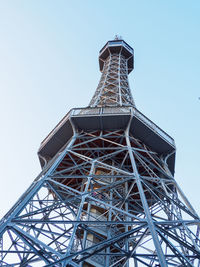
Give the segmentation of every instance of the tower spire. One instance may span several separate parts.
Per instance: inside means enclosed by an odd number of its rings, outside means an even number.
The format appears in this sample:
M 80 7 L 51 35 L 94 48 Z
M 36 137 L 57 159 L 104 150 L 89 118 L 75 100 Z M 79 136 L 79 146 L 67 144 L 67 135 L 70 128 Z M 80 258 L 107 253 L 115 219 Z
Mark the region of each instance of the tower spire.
M 117 36 L 116 36 L 114 40 L 108 41 L 104 47 L 100 51 L 99 56 L 99 60 L 100 70 L 102 73 L 99 84 L 91 101 L 89 106 L 93 107 L 108 106 L 112 107 L 117 106 L 135 106 L 133 98 L 130 89 L 128 79 L 128 74 L 133 70 L 134 54 L 134 50 L 124 41 Z

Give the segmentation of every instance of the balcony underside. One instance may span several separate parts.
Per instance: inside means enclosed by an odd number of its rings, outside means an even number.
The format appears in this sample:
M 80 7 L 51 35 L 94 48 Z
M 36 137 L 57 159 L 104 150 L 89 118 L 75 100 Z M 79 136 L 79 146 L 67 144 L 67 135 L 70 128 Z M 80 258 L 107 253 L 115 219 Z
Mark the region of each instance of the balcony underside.
M 71 138 L 73 134 L 72 122 L 77 130 L 89 131 L 98 130 L 119 130 L 117 129 L 125 130 L 130 122 L 130 132 L 134 138 L 136 138 L 140 140 L 153 151 L 165 156 L 172 153 L 167 162 L 170 170 L 174 175 L 175 157 L 175 147 L 174 140 L 140 112 L 134 108 L 130 107 L 116 107 L 112 108 L 108 107 L 109 108 L 94 108 L 72 109 L 62 120 L 41 144 L 38 153 L 42 168 L 45 164 L 45 160 L 48 161 L 53 158 L 56 154 Z

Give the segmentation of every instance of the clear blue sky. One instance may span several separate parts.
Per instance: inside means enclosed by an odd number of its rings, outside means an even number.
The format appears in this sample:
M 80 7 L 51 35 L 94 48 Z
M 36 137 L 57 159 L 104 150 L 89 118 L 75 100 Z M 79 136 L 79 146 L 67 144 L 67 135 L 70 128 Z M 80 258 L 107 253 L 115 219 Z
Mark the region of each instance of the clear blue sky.
M 175 177 L 185 193 L 200 215 L 200 161 L 199 157 L 200 143 L 200 99 L 200 38 L 200 1 L 172 0 L 165 1 L 161 0 L 126 0 L 76 1 L 46 0 L 40 1 L 0 0 L 0 119 L 1 123 L 0 154 L 1 173 L 0 178 L 0 218 L 10 208 L 30 184 L 40 171 L 40 167 L 37 155 L 37 150 L 41 141 L 66 113 L 73 107 L 84 107 L 88 104 L 97 86 L 100 76 L 98 65 L 98 52 L 106 42 L 118 34 L 135 49 L 135 69 L 130 75 L 129 80 L 133 95 L 138 109 L 157 124 L 174 138 L 177 146 L 176 169 Z

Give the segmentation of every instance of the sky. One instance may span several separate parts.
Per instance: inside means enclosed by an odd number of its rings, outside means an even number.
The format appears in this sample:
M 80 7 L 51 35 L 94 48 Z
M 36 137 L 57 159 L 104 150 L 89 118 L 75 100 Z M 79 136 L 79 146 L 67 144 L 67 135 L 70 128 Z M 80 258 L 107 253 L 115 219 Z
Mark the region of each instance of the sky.
M 195 209 L 200 215 L 200 162 L 199 158 L 200 142 L 200 65 L 200 33 L 200 1 L 172 0 L 104 0 L 98 1 L 86 0 L 82 1 L 54 0 L 29 1 L 25 0 L 0 0 L 0 120 L 1 124 L 0 141 L 1 152 L 0 157 L 0 218 L 6 213 L 28 187 L 41 170 L 37 154 L 40 143 L 52 129 L 71 108 L 87 106 L 98 84 L 100 77 L 98 62 L 98 52 L 108 40 L 112 40 L 116 34 L 122 36 L 125 41 L 135 49 L 135 70 L 128 76 L 131 89 L 137 108 L 149 118 L 175 139 L 177 150 L 176 159 L 175 178 Z

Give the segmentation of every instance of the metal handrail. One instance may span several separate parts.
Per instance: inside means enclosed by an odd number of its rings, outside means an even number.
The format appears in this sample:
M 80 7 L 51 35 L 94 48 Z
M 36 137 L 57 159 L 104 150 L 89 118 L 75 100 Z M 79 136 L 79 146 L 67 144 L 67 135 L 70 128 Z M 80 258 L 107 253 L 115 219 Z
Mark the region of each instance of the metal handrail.
M 122 106 L 124 107 L 102 107 L 96 108 L 98 107 L 92 108 L 76 108 L 72 110 L 72 116 L 92 115 L 107 114 L 118 114 L 118 115 L 127 113 L 131 113 L 131 111 L 132 111 L 134 115 L 149 127 L 155 132 L 162 137 L 167 141 L 174 146 L 175 146 L 175 144 L 174 139 L 163 130 L 157 125 L 148 118 L 138 110 L 134 107 L 126 107 Z M 108 112 L 108 109 L 111 110 L 112 112 Z M 116 111 L 117 112 L 113 112 L 115 109 Z M 91 112 L 94 110 L 95 110 L 95 112 Z
M 55 132 L 68 120 L 70 116 L 75 116 L 73 117 L 80 116 L 86 116 L 105 115 L 109 115 L 114 114 L 118 115 L 129 114 L 133 113 L 132 114 L 144 123 L 152 130 L 157 134 L 163 138 L 168 142 L 175 147 L 175 143 L 173 138 L 169 135 L 153 122 L 133 106 L 121 106 L 117 107 L 95 107 L 77 108 L 71 109 L 62 119 L 41 143 L 40 149 L 44 146 Z
M 68 120 L 69 117 L 72 110 L 70 110 L 61 120 L 52 130 L 41 143 L 41 144 L 40 148 L 44 146 L 47 142 L 50 137 L 51 136 L 61 127 L 66 120 Z

